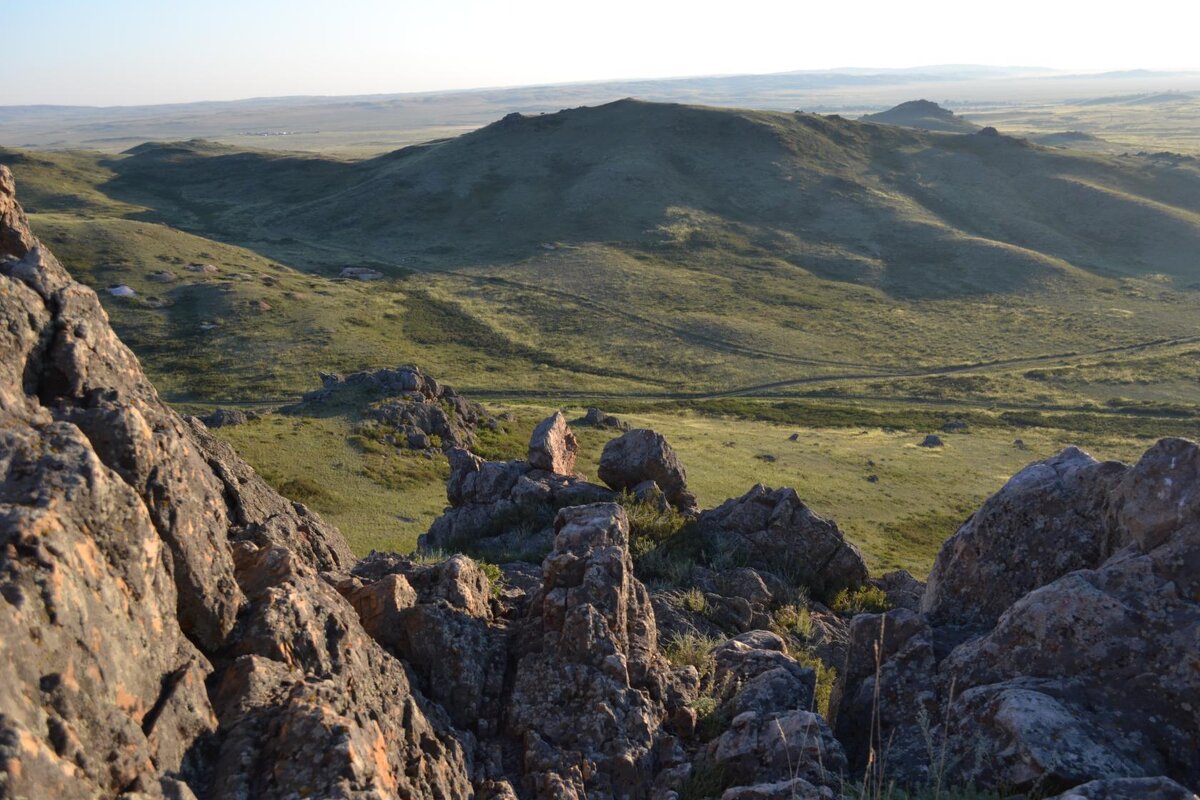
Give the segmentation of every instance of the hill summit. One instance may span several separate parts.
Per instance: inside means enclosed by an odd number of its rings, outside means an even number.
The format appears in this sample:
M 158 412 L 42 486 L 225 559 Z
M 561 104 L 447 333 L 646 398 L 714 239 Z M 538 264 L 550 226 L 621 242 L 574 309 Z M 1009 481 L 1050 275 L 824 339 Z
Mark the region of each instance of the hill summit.
M 902 103 L 886 111 L 861 117 L 863 121 L 907 127 L 938 132 L 968 133 L 979 130 L 978 126 L 958 116 L 951 111 L 931 101 L 922 99 Z

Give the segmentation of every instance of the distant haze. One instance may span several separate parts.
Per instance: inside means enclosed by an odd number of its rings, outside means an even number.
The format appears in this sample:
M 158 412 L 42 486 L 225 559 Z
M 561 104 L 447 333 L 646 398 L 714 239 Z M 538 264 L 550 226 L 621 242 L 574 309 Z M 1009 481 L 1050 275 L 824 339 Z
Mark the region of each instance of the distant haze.
M 139 0 L 0 0 L 6 43 L 0 105 L 52 104 L 123 105 L 294 95 L 336 95 L 426 91 L 615 79 L 827 69 L 855 65 L 891 69 L 933 63 L 1028 65 L 1064 70 L 1189 69 L 1200 67 L 1195 35 L 1200 26 L 1200 4 L 1150 0 L 1111 13 L 1095 3 L 1010 0 L 1006 3 L 968 4 L 938 0 L 857 3 L 747 0 L 738 3 L 664 0 L 569 2 L 542 0 L 337 0 L 211 0 L 205 4 Z

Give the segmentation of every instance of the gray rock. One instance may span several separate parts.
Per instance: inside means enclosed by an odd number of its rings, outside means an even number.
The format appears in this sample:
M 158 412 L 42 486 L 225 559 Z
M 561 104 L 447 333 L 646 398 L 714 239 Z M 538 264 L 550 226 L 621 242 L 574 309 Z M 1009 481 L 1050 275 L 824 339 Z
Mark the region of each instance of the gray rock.
M 1030 591 L 1072 571 L 1097 566 L 1123 544 L 1124 536 L 1108 517 L 1107 506 L 1110 492 L 1127 468 L 1114 462 L 1101 463 L 1077 448 L 1068 448 L 1050 459 L 1032 464 L 1013 476 L 1004 487 L 985 503 L 941 548 L 923 596 L 921 608 L 935 623 L 990 627 L 1008 607 Z
M 867 567 L 856 547 L 847 542 L 836 524 L 817 515 L 801 501 L 794 490 L 789 488 L 774 490 L 758 484 L 746 494 L 700 515 L 699 527 L 715 552 L 722 553 L 732 563 L 739 563 L 787 577 L 796 585 L 803 585 L 819 596 L 831 596 L 843 588 L 860 586 L 867 577 Z
M 608 442 L 602 452 L 598 472 L 599 478 L 615 491 L 629 491 L 648 480 L 657 484 L 672 505 L 682 511 L 690 513 L 696 509 L 695 497 L 687 490 L 686 472 L 676 453 L 662 435 L 648 429 L 634 429 Z

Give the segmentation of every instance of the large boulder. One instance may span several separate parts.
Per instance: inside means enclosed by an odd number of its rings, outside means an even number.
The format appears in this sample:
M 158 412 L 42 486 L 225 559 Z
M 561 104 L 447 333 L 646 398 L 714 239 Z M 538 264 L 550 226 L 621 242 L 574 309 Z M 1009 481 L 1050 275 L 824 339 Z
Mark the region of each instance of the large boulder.
M 564 416 L 560 411 L 543 420 L 533 431 L 528 452 L 528 462 L 534 468 L 562 475 L 574 475 L 576 457 L 579 447 L 575 436 L 568 425 Z
M 703 513 L 699 518 L 700 529 L 715 551 L 730 563 L 740 563 L 787 577 L 796 585 L 806 586 L 817 596 L 830 597 L 841 589 L 860 586 L 868 577 L 866 565 L 857 548 L 846 540 L 834 522 L 820 517 L 804 504 L 792 488 L 770 489 L 760 484 L 739 498 L 729 500 L 717 508 Z
M 696 508 L 696 499 L 687 489 L 686 472 L 675 451 L 662 435 L 647 429 L 633 429 L 609 441 L 603 449 L 598 470 L 598 477 L 616 492 L 631 491 L 649 480 L 655 483 L 674 507 L 691 514 Z
M 935 623 L 990 627 L 1010 605 L 1027 593 L 1069 572 L 1098 566 L 1124 543 L 1124 535 L 1106 509 L 1111 489 L 1123 476 L 1127 467 L 1115 462 L 1100 462 L 1073 446 L 1051 458 L 1029 465 L 1014 476 L 942 546 L 924 592 L 921 608 Z
M 852 766 L 863 761 L 862 733 L 865 721 L 893 748 L 888 769 L 903 781 L 918 782 L 931 756 L 908 746 L 917 731 L 938 754 L 936 766 L 950 782 L 1045 795 L 1099 780 L 1080 797 L 1111 789 L 1114 797 L 1135 796 L 1140 787 L 1171 786 L 1166 777 L 1194 791 L 1200 784 L 1200 717 L 1195 700 L 1200 691 L 1200 446 L 1182 439 L 1163 439 L 1131 467 L 1098 463 L 1075 449 L 1025 470 L 947 543 L 926 592 L 923 619 L 905 610 L 854 619 L 851 645 L 839 686 L 835 726 L 847 745 Z M 1004 606 L 993 598 L 1019 596 Z

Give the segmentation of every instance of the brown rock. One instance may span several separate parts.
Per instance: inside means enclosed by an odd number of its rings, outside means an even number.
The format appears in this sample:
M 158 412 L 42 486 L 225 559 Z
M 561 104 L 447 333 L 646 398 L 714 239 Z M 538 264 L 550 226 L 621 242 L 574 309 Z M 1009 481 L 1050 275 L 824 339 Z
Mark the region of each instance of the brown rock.
M 532 467 L 560 475 L 573 475 L 578 447 L 578 443 L 560 410 L 543 421 L 533 430 L 528 453 L 528 462 Z

